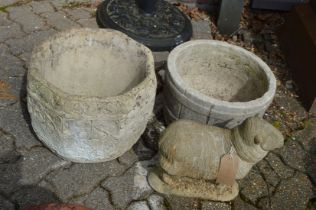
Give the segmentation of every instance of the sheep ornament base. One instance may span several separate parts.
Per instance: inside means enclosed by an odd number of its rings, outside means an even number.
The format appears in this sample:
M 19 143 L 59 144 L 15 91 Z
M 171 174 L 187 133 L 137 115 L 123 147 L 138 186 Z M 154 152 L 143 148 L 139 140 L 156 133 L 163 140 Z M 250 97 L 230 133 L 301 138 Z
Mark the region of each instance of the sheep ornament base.
M 160 138 L 159 143 L 159 166 L 153 171 L 148 174 L 148 179 L 149 183 L 156 191 L 166 194 L 172 194 L 187 197 L 195 197 L 209 200 L 228 201 L 234 199 L 238 194 L 239 189 L 236 180 L 244 178 L 251 171 L 252 166 L 264 158 L 269 151 L 283 146 L 284 140 L 281 133 L 264 119 L 257 117 L 253 117 L 247 119 L 240 125 L 232 129 L 228 129 L 211 126 L 187 120 L 179 120 L 171 124 L 164 132 Z M 229 161 L 225 157 L 232 157 Z
M 150 172 L 148 176 L 148 180 L 151 187 L 156 191 L 163 194 L 170 194 L 179 196 L 190 197 L 195 197 L 208 200 L 225 201 L 229 201 L 234 199 L 238 194 L 239 190 L 237 182 L 236 182 L 231 186 L 215 183 L 211 181 L 198 179 L 194 179 L 187 177 L 179 177 L 170 175 L 156 168 L 156 169 Z

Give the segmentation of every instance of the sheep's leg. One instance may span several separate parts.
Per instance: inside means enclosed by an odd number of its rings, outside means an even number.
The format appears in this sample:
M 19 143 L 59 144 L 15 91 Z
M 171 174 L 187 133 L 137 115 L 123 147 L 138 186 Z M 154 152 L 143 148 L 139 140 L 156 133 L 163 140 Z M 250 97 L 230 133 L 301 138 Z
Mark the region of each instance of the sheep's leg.
M 180 163 L 175 160 L 171 160 L 171 159 L 164 156 L 165 155 L 160 155 L 160 164 L 161 168 L 169 174 L 173 175 L 182 174 L 182 171 L 184 167 Z
M 198 179 L 194 179 L 186 177 L 173 176 L 168 174 L 164 172 L 160 169 L 157 169 L 149 173 L 148 178 L 149 184 L 157 191 L 164 194 L 170 194 L 187 197 L 195 197 L 203 199 L 225 201 L 229 201 L 235 198 L 238 194 L 239 189 L 238 188 L 238 184 L 235 182 L 233 186 L 230 186 L 219 184 L 214 183 L 210 181 L 202 180 Z

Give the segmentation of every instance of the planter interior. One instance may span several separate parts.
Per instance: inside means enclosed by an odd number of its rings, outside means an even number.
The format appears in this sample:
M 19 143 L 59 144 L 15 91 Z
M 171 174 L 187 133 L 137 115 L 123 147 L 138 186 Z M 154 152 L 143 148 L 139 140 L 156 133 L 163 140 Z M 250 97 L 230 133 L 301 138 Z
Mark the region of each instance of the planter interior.
M 145 78 L 146 72 L 146 57 L 142 51 L 138 51 L 128 46 L 124 47 L 124 43 L 117 42 L 113 47 L 103 46 L 107 44 L 98 43 L 98 39 L 91 39 L 91 42 L 87 42 L 83 36 L 65 40 L 57 40 L 51 48 L 42 59 L 44 66 L 39 66 L 38 69 L 41 69 L 41 75 L 47 82 L 51 84 L 70 95 L 75 95 L 93 97 L 108 97 L 120 95 L 130 90 L 138 84 Z M 51 66 L 45 67 L 47 63 Z M 83 43 L 80 45 L 77 43 Z
M 180 51 L 176 59 L 177 71 L 180 76 L 189 87 L 196 90 L 205 95 L 219 100 L 231 102 L 245 102 L 254 100 L 263 96 L 268 89 L 268 80 L 264 72 L 258 64 L 253 59 L 249 59 L 245 54 L 218 45 L 195 44 L 190 46 L 184 50 Z

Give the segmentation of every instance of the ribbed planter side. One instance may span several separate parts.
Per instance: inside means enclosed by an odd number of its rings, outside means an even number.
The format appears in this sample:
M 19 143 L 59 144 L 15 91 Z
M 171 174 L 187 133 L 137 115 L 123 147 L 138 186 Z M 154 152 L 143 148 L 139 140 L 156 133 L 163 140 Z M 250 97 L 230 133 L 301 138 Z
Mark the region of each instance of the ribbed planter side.
M 164 110 L 165 118 L 168 123 L 178 119 L 189 119 L 206 124 L 215 125 L 228 128 L 232 128 L 240 124 L 249 117 L 257 115 L 262 116 L 265 111 L 272 102 L 276 89 L 276 80 L 270 68 L 258 57 L 252 53 L 242 48 L 222 42 L 213 40 L 195 40 L 183 44 L 175 48 L 170 54 L 168 58 L 168 70 L 166 74 L 166 84 L 164 90 L 165 101 L 164 106 Z M 199 47 L 202 47 L 201 54 L 207 55 L 211 59 L 217 53 L 224 53 L 220 57 L 231 59 L 235 59 L 234 55 L 240 55 L 237 68 L 243 74 L 243 62 L 252 67 L 256 68 L 255 74 L 251 72 L 241 76 L 246 81 L 251 80 L 252 75 L 261 74 L 258 81 L 261 85 L 260 87 L 266 86 L 265 90 L 257 90 L 262 96 L 248 100 L 245 99 L 246 95 L 241 102 L 237 101 L 222 100 L 205 94 L 189 85 L 184 80 L 180 73 L 179 64 L 187 61 L 183 57 L 192 59 L 191 60 L 187 62 L 196 63 L 195 67 L 188 70 L 193 72 L 198 70 L 202 64 L 195 61 L 194 56 L 198 57 Z M 221 65 L 221 60 L 216 57 L 212 62 Z M 227 84 L 226 77 L 223 77 L 220 84 Z M 194 51 L 195 55 L 191 58 L 190 53 Z M 235 52 L 231 56 L 229 52 Z M 229 89 L 229 85 L 223 87 Z M 177 59 L 182 59 L 180 63 Z M 218 49 L 225 49 L 222 51 L 216 49 Z M 200 82 L 192 80 L 192 82 Z M 241 58 L 246 60 L 239 60 Z
M 27 79 L 28 105 L 34 131 L 42 142 L 53 151 L 64 158 L 76 162 L 100 162 L 115 159 L 131 148 L 143 132 L 153 109 L 156 87 L 156 79 L 154 71 L 154 60 L 150 50 L 121 33 L 113 30 L 85 29 L 74 29 L 57 34 L 36 48 L 33 52 Z M 119 48 L 117 52 L 122 52 L 123 56 L 116 59 L 121 59 L 129 55 L 135 62 L 140 61 L 139 68 L 143 68 L 142 80 L 121 93 L 108 96 L 98 95 L 107 89 L 105 85 L 95 89 L 95 93 L 82 89 L 83 94 L 79 94 L 80 90 L 74 89 L 75 95 L 64 89 L 63 83 L 56 85 L 47 79 L 46 74 L 55 73 L 54 65 L 60 65 L 63 54 L 69 49 L 81 50 L 79 49 L 86 46 L 90 48 L 111 49 Z M 108 68 L 114 75 L 122 69 L 104 65 L 104 70 Z M 100 56 L 97 60 L 108 59 L 104 55 L 88 55 L 88 57 Z M 86 71 L 99 71 L 103 73 L 103 69 L 90 68 Z M 91 83 L 82 82 L 82 86 L 93 85 L 93 77 Z M 77 88 L 81 85 L 75 81 Z M 70 83 L 69 79 L 63 82 Z M 81 58 L 79 53 L 78 62 Z M 72 65 L 71 60 L 68 65 Z

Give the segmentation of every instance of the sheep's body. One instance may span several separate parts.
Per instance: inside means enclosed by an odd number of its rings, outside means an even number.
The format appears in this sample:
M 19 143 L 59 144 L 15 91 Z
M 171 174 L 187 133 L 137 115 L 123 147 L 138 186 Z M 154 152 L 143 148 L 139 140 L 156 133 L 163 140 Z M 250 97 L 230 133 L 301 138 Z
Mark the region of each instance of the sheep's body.
M 230 140 L 233 138 L 233 134 L 230 130 L 202 124 L 194 123 L 184 120 L 180 120 L 170 125 L 170 126 L 165 132 L 160 139 L 159 146 L 161 155 L 160 156 L 160 165 L 169 175 L 180 175 L 193 178 L 212 180 L 216 179 L 219 164 L 221 157 L 229 152 L 233 146 Z M 239 167 L 236 178 L 239 179 L 244 177 L 250 170 L 253 164 L 239 159 Z M 217 166 L 215 167 L 209 167 L 211 166 Z
M 231 130 L 206 125 L 186 120 L 180 120 L 173 123 L 169 126 L 161 137 L 159 142 L 160 160 L 160 165 L 163 171 L 161 177 L 156 174 L 150 174 L 149 180 L 153 188 L 162 193 L 168 193 L 186 196 L 199 197 L 206 199 L 219 200 L 232 200 L 238 193 L 238 185 L 228 186 L 218 186 L 214 185 L 214 181 L 217 177 L 217 173 L 219 168 L 221 157 L 226 154 L 232 149 L 237 153 L 239 164 L 235 178 L 240 179 L 246 176 L 254 164 L 263 158 L 268 152 L 262 148 L 274 149 L 283 145 L 283 138 L 279 131 L 262 119 L 256 117 L 247 120 L 241 125 Z M 202 189 L 198 192 L 196 185 L 197 180 L 202 180 L 203 185 L 207 186 L 204 190 L 212 188 L 214 192 L 205 193 Z

